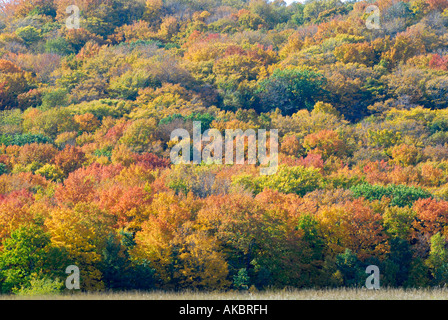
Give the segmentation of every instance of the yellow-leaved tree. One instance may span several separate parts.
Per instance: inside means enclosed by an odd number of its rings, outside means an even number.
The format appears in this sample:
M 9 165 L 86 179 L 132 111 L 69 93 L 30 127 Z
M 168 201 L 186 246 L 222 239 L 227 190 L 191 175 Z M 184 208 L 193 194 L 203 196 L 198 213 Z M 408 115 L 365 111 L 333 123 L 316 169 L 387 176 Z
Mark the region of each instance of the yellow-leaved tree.
M 68 252 L 70 261 L 80 269 L 81 285 L 81 290 L 91 291 L 95 291 L 104 289 L 104 284 L 101 279 L 102 275 L 97 265 L 101 262 L 101 255 L 106 243 L 107 236 L 112 232 L 112 219 L 103 211 L 99 209 L 97 205 L 91 203 L 79 202 L 71 209 L 62 207 L 52 210 L 50 217 L 44 222 L 51 235 L 53 246 L 65 248 Z
M 142 230 L 136 233 L 136 245 L 130 254 L 137 258 L 148 260 L 152 268 L 156 269 L 156 274 L 162 281 L 165 288 L 195 288 L 220 289 L 227 285 L 227 264 L 222 253 L 219 249 L 219 244 L 216 238 L 203 231 L 197 230 L 194 225 L 193 220 L 200 207 L 200 203 L 192 198 L 191 194 L 186 198 L 178 197 L 173 194 L 161 193 L 156 195 L 149 209 L 149 219 L 142 224 Z

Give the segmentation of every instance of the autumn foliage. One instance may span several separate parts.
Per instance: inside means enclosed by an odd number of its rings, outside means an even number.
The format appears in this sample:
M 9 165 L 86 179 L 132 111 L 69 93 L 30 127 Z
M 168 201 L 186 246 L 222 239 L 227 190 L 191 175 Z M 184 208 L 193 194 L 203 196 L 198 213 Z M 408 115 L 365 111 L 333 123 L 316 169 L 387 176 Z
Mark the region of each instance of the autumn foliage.
M 365 266 L 379 265 L 382 285 L 393 287 L 445 286 L 448 282 L 448 111 L 448 0 L 375 1 L 381 12 L 381 29 L 369 30 L 366 26 L 368 1 L 311 0 L 288 5 L 282 1 L 90 0 L 16 0 L 3 4 L 0 33 L 0 292 L 22 294 L 36 289 L 39 283 L 48 283 L 60 293 L 66 266 L 77 265 L 81 272 L 82 291 L 114 290 L 262 290 L 268 288 L 318 288 L 365 285 Z M 260 163 L 231 165 L 221 164 L 173 164 L 169 154 L 175 143 L 170 136 L 175 129 L 185 129 L 191 136 L 194 122 L 201 122 L 201 134 L 210 129 L 223 135 L 227 129 L 279 131 L 278 167 L 274 175 L 260 175 Z M 80 29 L 66 27 L 67 5 L 80 7 Z

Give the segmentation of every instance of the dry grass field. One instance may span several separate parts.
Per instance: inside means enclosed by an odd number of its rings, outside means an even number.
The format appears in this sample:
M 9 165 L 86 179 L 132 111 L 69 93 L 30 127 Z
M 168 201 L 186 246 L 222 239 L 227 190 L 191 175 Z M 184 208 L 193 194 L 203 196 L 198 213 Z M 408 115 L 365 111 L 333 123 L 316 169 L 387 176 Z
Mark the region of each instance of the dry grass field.
M 0 300 L 108 300 L 241 300 L 347 300 L 448 300 L 448 289 L 444 288 L 437 289 L 382 289 L 378 290 L 356 289 L 303 290 L 289 290 L 257 292 L 253 293 L 227 292 L 171 292 L 124 292 L 116 293 L 112 292 L 96 293 L 84 293 L 66 294 L 46 296 L 16 296 L 10 295 L 4 296 L 0 296 Z

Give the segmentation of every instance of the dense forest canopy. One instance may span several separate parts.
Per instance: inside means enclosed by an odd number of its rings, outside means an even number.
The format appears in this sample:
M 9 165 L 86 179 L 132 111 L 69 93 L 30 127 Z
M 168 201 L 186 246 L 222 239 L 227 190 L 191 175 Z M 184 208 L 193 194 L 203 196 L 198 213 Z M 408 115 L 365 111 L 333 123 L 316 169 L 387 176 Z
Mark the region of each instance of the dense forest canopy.
M 82 290 L 125 289 L 251 289 L 294 287 L 363 286 L 366 265 L 378 265 L 383 285 L 413 287 L 445 285 L 448 281 L 448 0 L 389 0 L 365 1 L 313 0 L 288 4 L 282 1 L 249 0 L 13 0 L 1 2 L 0 42 L 0 288 L 3 293 L 24 293 L 62 290 L 67 265 L 80 267 Z M 275 176 L 261 176 L 256 165 L 171 165 L 170 160 L 170 132 L 181 127 L 191 131 L 193 121 L 200 121 L 203 129 L 279 130 L 279 166 Z M 372 5 L 379 9 L 379 29 L 365 26 L 371 15 L 366 8 Z M 79 8 L 79 28 L 69 27 L 75 11 L 66 9 L 73 5 Z

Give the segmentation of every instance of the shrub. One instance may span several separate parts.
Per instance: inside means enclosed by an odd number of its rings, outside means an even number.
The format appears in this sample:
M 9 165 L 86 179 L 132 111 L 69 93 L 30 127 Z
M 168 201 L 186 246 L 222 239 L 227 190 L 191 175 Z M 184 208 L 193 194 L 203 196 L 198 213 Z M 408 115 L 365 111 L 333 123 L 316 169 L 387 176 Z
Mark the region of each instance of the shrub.
M 246 269 L 243 268 L 238 271 L 238 272 L 233 278 L 233 285 L 236 289 L 241 290 L 248 290 L 250 282 L 250 277 L 249 279 L 248 273 Z
M 270 77 L 260 82 L 257 92 L 261 102 L 261 106 L 260 111 L 266 112 L 271 110 L 280 109 L 283 114 L 290 115 L 301 109 L 312 109 L 318 96 L 322 96 L 323 90 L 322 88 L 325 82 L 324 78 L 321 74 L 311 71 L 305 70 L 291 69 L 281 70 L 277 68 Z
M 4 163 L 0 163 L 0 175 L 6 174 L 8 170 L 7 171 L 7 167 Z
M 37 174 L 41 175 L 47 179 L 48 180 L 54 181 L 58 182 L 61 181 L 64 176 L 64 172 L 60 169 L 55 166 L 56 165 L 48 164 L 48 163 L 43 166 L 34 172 Z
M 156 121 L 153 119 L 140 119 L 134 121 L 126 130 L 123 135 L 120 141 L 122 143 L 126 146 L 131 148 L 133 151 L 137 152 L 150 151 L 151 147 L 151 142 L 155 132 L 156 128 Z
M 307 168 L 302 166 L 290 167 L 283 165 L 278 168 L 277 174 L 272 175 L 261 176 L 251 179 L 244 175 L 238 176 L 233 179 L 233 184 L 240 184 L 257 194 L 261 192 L 266 188 L 287 194 L 292 193 L 303 196 L 307 193 L 315 190 L 320 187 L 322 180 L 322 176 L 319 169 L 311 167 Z
M 1 135 L 0 138 L 0 145 L 3 144 L 6 146 L 15 145 L 19 146 L 23 146 L 27 144 L 37 143 L 41 144 L 45 144 L 52 143 L 51 139 L 41 134 L 31 134 L 25 133 L 27 134 L 4 135 L 6 134 Z
M 57 149 L 53 145 L 49 144 L 43 144 L 33 143 L 31 144 L 27 144 L 20 149 L 17 159 L 18 163 L 26 166 L 32 163 L 36 163 L 43 164 L 48 163 L 53 161 L 53 159 L 57 152 Z
M 387 186 L 376 185 L 366 184 L 362 184 L 351 187 L 350 189 L 353 193 L 355 198 L 363 197 L 370 201 L 376 200 L 380 200 L 384 197 L 391 198 L 390 206 L 395 206 L 402 207 L 407 206 L 411 207 L 416 200 L 420 199 L 424 199 L 432 197 L 431 193 L 421 188 L 413 187 L 414 186 L 397 185 L 391 184 Z
M 323 130 L 319 132 L 307 135 L 304 139 L 303 145 L 307 150 L 312 152 L 313 154 L 317 154 L 321 155 L 323 160 L 327 160 L 331 156 L 341 156 L 345 154 L 347 147 L 344 142 L 340 139 L 338 133 L 332 130 Z
M 336 256 L 336 262 L 338 273 L 342 279 L 344 286 L 351 287 L 358 287 L 362 286 L 365 279 L 365 270 L 362 265 L 355 253 L 353 253 L 350 249 L 346 249 L 344 253 Z
M 78 148 L 70 145 L 66 145 L 65 149 L 61 151 L 55 156 L 54 160 L 57 168 L 59 169 L 67 176 L 69 173 L 74 171 L 82 166 L 86 158 L 84 152 Z
M 32 26 L 25 26 L 27 27 L 23 27 L 16 30 L 16 35 L 22 39 L 25 43 L 25 44 L 30 45 L 40 40 L 41 39 L 41 35 L 39 30 Z
M 406 166 L 415 165 L 419 162 L 422 157 L 422 155 L 419 149 L 418 149 L 413 145 L 401 144 L 392 148 L 392 153 L 393 161 L 398 164 L 402 166 Z
M 14 293 L 21 296 L 40 296 L 60 294 L 64 287 L 64 283 L 58 279 L 54 280 L 46 277 L 31 279 L 29 285 L 24 286 L 17 290 L 13 290 Z

